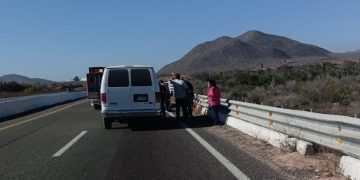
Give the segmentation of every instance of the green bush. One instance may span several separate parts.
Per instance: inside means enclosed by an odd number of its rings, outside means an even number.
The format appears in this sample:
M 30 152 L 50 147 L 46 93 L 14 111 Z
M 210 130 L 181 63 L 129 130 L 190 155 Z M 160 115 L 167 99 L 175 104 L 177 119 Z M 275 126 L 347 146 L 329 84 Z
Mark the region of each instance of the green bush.
M 26 89 L 26 86 L 18 83 L 16 82 L 11 82 L 5 83 L 7 82 L 3 82 L 1 83 L 0 84 L 0 91 L 11 92 L 18 92 L 22 91 Z

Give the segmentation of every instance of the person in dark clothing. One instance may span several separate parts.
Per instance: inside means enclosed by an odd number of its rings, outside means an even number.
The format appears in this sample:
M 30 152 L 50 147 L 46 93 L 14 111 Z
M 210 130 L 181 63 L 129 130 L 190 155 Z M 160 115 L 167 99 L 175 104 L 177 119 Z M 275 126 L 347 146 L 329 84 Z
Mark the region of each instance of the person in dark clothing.
M 193 86 L 190 82 L 189 80 L 184 80 L 184 81 L 186 84 L 188 88 L 187 95 L 187 111 L 189 116 L 192 117 L 193 107 L 193 101 L 194 97 Z
M 180 74 L 176 73 L 178 74 L 175 74 L 175 79 L 170 81 L 172 84 L 174 88 L 174 94 L 176 101 L 176 117 L 179 121 L 180 115 L 180 106 L 182 109 L 183 113 L 183 117 L 186 118 L 188 113 L 187 110 L 187 94 L 188 88 L 186 84 L 183 80 L 180 79 Z
M 161 99 L 160 103 L 161 107 L 161 117 L 165 118 L 166 116 L 166 111 L 165 113 L 166 108 L 165 104 L 167 96 L 167 91 L 164 83 L 163 80 L 160 80 L 160 93 Z
M 164 82 L 165 92 L 166 92 L 165 95 L 166 93 L 165 100 L 165 104 L 166 108 L 169 108 L 171 105 L 170 101 L 170 97 L 172 96 L 171 92 L 169 91 L 169 87 L 168 83 Z

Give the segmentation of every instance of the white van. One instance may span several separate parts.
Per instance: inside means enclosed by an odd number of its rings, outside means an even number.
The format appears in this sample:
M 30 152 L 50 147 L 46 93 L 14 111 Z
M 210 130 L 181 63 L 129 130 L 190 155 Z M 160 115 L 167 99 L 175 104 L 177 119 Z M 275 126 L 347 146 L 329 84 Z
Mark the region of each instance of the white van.
M 161 108 L 160 105 L 160 90 L 158 81 L 153 67 L 149 66 L 135 65 L 123 65 L 121 66 L 114 66 L 105 68 L 104 74 L 103 74 L 100 93 L 101 93 L 101 111 L 103 118 L 105 129 L 111 129 L 113 121 L 131 117 L 160 117 Z

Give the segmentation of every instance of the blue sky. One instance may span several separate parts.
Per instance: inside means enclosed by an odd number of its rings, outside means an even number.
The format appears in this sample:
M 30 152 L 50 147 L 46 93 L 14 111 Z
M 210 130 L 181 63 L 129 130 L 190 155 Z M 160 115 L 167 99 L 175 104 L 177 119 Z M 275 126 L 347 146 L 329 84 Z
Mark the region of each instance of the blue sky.
M 360 0 L 268 0 L 264 1 L 220 0 L 157 0 L 145 1 L 97 0 L 0 0 L 0 75 L 13 73 L 59 81 L 72 79 L 75 75 L 84 77 L 89 66 L 105 66 L 123 64 L 140 64 L 153 65 L 157 71 L 163 66 L 180 58 L 197 44 L 214 39 L 220 36 L 237 36 L 249 30 L 255 29 L 268 33 L 286 36 L 299 41 L 316 45 L 335 52 L 341 52 L 360 49 Z

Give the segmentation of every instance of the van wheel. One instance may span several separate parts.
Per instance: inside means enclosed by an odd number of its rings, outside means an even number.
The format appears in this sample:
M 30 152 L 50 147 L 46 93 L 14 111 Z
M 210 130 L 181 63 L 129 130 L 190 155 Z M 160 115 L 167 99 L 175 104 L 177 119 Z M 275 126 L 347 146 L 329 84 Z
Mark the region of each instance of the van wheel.
M 94 107 L 95 110 L 101 110 L 101 105 L 95 104 Z
M 103 118 L 104 128 L 107 129 L 111 129 L 112 127 L 112 120 L 109 118 Z
M 155 123 L 161 123 L 164 118 L 161 116 L 157 116 L 159 117 L 155 117 L 151 120 Z

